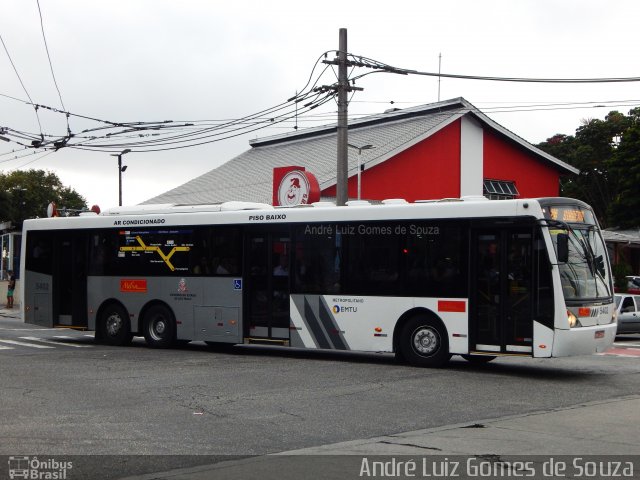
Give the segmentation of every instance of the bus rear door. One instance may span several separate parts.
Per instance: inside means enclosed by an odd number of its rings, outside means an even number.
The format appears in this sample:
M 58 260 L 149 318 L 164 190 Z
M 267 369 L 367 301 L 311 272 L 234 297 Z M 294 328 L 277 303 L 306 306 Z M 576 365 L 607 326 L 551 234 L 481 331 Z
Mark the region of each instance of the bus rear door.
M 246 238 L 245 270 L 244 275 L 245 283 L 243 287 L 245 298 L 244 334 L 248 341 L 288 345 L 289 339 L 290 314 L 289 307 L 291 247 L 290 232 L 281 230 L 250 231 Z

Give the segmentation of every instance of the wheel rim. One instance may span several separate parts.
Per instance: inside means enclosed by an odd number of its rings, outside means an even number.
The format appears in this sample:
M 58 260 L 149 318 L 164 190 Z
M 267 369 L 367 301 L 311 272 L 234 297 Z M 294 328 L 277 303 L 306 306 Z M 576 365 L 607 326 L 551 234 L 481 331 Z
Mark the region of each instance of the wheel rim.
M 121 317 L 116 313 L 110 314 L 105 323 L 106 327 L 106 331 L 108 335 L 114 337 L 118 335 L 122 328 L 123 323 Z
M 438 334 L 434 329 L 427 327 L 419 327 L 413 332 L 412 339 L 412 347 L 416 353 L 422 356 L 431 356 L 439 350 L 440 346 L 440 338 Z
M 151 337 L 155 340 L 163 340 L 165 336 L 167 329 L 167 325 L 166 320 L 162 317 L 158 318 L 154 318 L 150 324 L 149 331 Z

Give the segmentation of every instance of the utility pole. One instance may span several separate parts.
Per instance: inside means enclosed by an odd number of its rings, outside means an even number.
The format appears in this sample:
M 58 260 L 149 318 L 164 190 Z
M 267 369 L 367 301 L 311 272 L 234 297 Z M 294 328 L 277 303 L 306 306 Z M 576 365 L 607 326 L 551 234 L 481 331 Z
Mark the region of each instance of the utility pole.
M 337 172 L 336 195 L 336 204 L 339 206 L 344 206 L 348 200 L 348 92 L 349 87 L 347 69 L 347 31 L 344 27 L 339 30 L 338 74 L 338 114 L 337 137 Z
M 348 74 L 348 67 L 353 65 L 364 66 L 362 63 L 352 62 L 347 59 L 347 29 L 342 27 L 339 31 L 339 45 L 338 56 L 333 60 L 324 60 L 323 63 L 338 66 L 338 81 L 337 85 L 322 88 L 337 91 L 338 99 L 337 147 L 336 194 L 336 205 L 340 206 L 344 206 L 348 200 L 348 93 L 352 91 L 360 91 L 364 89 L 349 85 Z

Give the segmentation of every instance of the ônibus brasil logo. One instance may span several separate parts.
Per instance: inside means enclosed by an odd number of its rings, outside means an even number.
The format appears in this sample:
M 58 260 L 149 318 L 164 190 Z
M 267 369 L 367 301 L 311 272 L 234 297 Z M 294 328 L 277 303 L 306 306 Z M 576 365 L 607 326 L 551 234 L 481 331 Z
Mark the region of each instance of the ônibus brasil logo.
M 9 474 L 9 479 L 40 479 L 63 480 L 68 478 L 68 471 L 73 468 L 73 462 L 69 461 L 59 461 L 49 457 L 45 460 L 38 459 L 38 457 L 20 456 L 9 456 L 8 462 Z

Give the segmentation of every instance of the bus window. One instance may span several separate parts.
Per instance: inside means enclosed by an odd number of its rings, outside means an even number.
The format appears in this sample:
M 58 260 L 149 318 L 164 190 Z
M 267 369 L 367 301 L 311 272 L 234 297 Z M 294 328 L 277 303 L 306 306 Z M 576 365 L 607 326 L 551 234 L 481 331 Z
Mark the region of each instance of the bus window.
M 190 273 L 196 275 L 238 275 L 241 267 L 241 249 L 242 243 L 239 229 L 235 227 L 197 227 L 194 232 L 193 247 L 190 256 Z
M 336 232 L 335 225 L 323 224 L 308 224 L 296 228 L 294 237 L 295 241 L 293 267 L 292 290 L 296 293 L 340 293 L 340 275 L 342 255 L 341 234 Z
M 173 227 L 169 229 L 151 229 L 109 230 L 97 231 L 91 235 L 90 265 L 89 270 L 91 275 L 126 275 L 134 270 L 139 275 L 151 276 L 168 275 L 237 275 L 240 270 L 242 243 L 238 227 Z
M 52 236 L 50 232 L 31 231 L 27 238 L 26 269 L 34 272 L 51 275 L 53 266 L 52 259 Z
M 345 256 L 346 269 L 348 281 L 342 293 L 361 295 L 369 295 L 373 294 L 390 295 L 398 294 L 401 286 L 399 282 L 402 247 L 402 236 L 395 232 L 395 224 L 375 223 L 351 224 L 345 236 L 346 251 Z
M 439 297 L 466 297 L 468 289 L 466 276 L 464 273 L 468 267 L 466 258 L 467 238 L 466 229 L 459 226 L 417 222 L 406 226 L 407 235 L 406 240 L 406 245 L 403 250 L 406 269 L 405 290 L 409 295 L 416 296 Z

